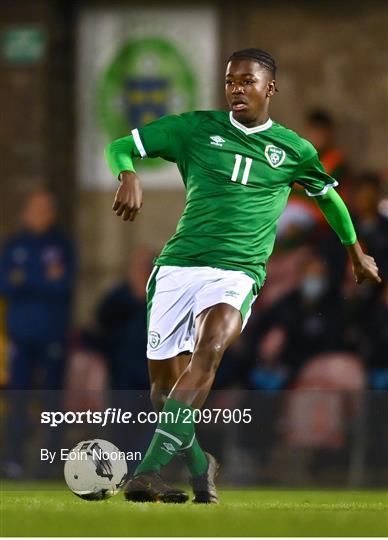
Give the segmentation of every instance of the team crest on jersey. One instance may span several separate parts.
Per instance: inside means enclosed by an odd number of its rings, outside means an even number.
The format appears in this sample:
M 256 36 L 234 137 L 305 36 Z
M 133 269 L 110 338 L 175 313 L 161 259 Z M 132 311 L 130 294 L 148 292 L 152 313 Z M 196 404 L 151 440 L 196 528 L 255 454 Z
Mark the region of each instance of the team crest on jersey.
M 215 145 L 221 147 L 222 147 L 225 142 L 225 141 L 222 137 L 218 135 L 213 135 L 215 136 L 210 136 L 211 141 L 210 144 Z
M 279 167 L 283 162 L 286 156 L 286 154 L 284 150 L 273 145 L 267 145 L 265 149 L 265 156 L 272 167 L 275 168 Z
M 149 337 L 148 341 L 149 345 L 152 349 L 154 349 L 159 346 L 160 340 L 160 335 L 158 332 L 154 331 L 150 331 L 149 333 Z

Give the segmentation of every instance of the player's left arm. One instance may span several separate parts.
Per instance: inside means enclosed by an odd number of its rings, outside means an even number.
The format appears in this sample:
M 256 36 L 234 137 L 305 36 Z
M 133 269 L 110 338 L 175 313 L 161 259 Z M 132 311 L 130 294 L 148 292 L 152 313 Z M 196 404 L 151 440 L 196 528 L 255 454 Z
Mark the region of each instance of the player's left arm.
M 367 278 L 372 282 L 381 283 L 381 279 L 379 276 L 378 268 L 374 258 L 364 253 L 357 239 L 357 236 L 348 210 L 344 202 L 338 193 L 331 187 L 325 194 L 314 197 L 315 201 L 330 225 L 337 234 L 347 250 L 353 266 L 353 270 L 357 284 L 361 284 Z
M 304 139 L 300 139 L 301 143 L 300 163 L 295 173 L 295 181 L 303 186 L 308 196 L 313 197 L 328 222 L 337 234 L 347 250 L 352 263 L 355 277 L 357 283 L 362 283 L 366 278 L 377 283 L 381 282 L 378 272 L 377 266 L 373 258 L 364 253 L 357 239 L 356 233 L 348 210 L 343 200 L 334 188 L 338 185 L 337 181 L 326 173 L 323 166 L 313 145 Z

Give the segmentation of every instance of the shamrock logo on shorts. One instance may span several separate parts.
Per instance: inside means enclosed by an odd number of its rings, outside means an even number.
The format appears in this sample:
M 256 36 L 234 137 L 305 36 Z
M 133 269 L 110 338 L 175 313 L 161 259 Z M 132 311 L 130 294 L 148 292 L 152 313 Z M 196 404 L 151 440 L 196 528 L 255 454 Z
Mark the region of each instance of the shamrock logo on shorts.
M 148 342 L 150 347 L 153 349 L 154 349 L 159 345 L 160 341 L 160 335 L 158 332 L 154 331 L 150 331 L 149 334 Z

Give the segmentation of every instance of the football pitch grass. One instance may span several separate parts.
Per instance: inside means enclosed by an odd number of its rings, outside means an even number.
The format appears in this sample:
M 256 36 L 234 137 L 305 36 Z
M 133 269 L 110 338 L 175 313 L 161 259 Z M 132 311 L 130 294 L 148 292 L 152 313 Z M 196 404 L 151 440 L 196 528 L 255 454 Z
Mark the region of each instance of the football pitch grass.
M 207 506 L 188 503 L 183 505 L 142 503 L 127 503 L 120 494 L 106 501 L 90 502 L 79 499 L 60 484 L 8 484 L 1 485 L 0 536 L 305 536 L 388 536 L 388 491 L 288 490 L 224 490 L 220 492 L 222 504 Z

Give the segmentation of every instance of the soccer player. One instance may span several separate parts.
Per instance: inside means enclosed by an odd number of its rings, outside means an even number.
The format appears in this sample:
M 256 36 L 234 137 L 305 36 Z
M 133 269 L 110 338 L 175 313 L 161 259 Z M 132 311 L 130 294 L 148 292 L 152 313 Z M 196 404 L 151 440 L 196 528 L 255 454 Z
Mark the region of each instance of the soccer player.
M 177 164 L 187 192 L 186 205 L 176 231 L 157 258 L 147 286 L 148 304 L 148 357 L 152 400 L 156 409 L 169 413 L 161 418 L 148 450 L 125 489 L 126 499 L 136 501 L 186 502 L 188 496 L 184 491 L 168 487 L 159 475 L 159 470 L 177 455 L 183 456 L 190 471 L 195 503 L 218 503 L 218 498 L 214 483 L 218 465 L 212 455 L 203 452 L 196 438 L 192 412 L 202 406 L 210 390 L 223 354 L 239 335 L 245 326 L 253 304 L 265 280 L 266 264 L 274 245 L 277 222 L 285 206 L 293 184 L 299 183 L 315 201 L 349 253 L 356 281 L 360 283 L 365 279 L 381 282 L 374 258 L 362 253 L 346 206 L 335 190 L 336 180 L 326 174 L 312 145 L 293 131 L 273 121 L 268 114 L 270 101 L 276 90 L 276 64 L 271 55 L 259 49 L 245 49 L 232 54 L 227 62 L 225 89 L 230 111 L 199 111 L 163 117 L 143 127 L 133 130 L 131 135 L 114 141 L 106 149 L 107 160 L 113 173 L 121 181 L 113 205 L 114 212 L 125 221 L 134 220 L 142 205 L 142 188 L 133 164 L 133 158 L 161 157 Z

